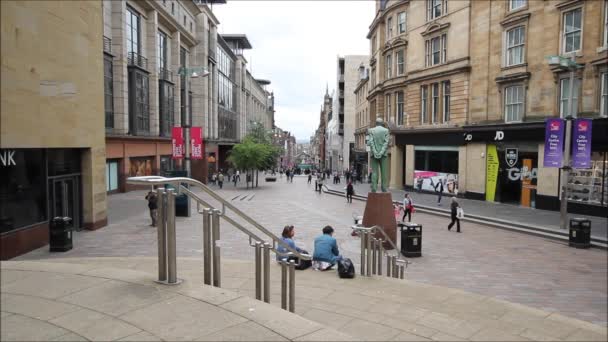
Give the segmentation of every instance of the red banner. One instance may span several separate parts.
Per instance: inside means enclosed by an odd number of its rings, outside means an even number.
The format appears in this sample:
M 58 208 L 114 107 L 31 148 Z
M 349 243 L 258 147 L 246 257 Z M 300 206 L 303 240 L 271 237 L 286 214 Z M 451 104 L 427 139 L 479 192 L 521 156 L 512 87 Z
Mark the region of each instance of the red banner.
M 182 159 L 184 156 L 184 144 L 182 132 L 182 128 L 180 127 L 173 127 L 172 130 L 172 158 L 175 159 Z
M 190 131 L 191 141 L 191 159 L 203 159 L 203 146 L 202 131 L 202 127 L 191 127 Z

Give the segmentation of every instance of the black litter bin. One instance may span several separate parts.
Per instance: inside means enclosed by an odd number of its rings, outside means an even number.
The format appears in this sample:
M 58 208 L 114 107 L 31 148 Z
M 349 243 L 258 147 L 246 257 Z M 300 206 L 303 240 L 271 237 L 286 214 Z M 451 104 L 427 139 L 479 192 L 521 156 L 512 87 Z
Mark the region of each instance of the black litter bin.
M 50 252 L 64 252 L 73 249 L 72 236 L 72 218 L 68 217 L 54 217 L 50 223 L 49 240 Z
M 422 229 L 422 225 L 414 223 L 407 223 L 403 222 L 398 224 L 401 230 L 401 251 L 404 256 L 409 257 L 421 257 L 421 249 Z
M 589 219 L 581 218 L 574 218 L 570 219 L 569 232 L 569 246 L 577 248 L 590 248 L 591 246 L 590 240 L 591 226 L 591 222 Z

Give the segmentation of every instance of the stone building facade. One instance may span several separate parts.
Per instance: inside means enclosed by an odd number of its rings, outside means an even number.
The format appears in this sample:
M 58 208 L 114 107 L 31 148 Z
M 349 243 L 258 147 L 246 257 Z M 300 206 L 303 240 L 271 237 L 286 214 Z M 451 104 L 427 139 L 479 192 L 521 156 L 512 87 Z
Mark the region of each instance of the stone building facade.
M 1 1 L 2 38 L 2 89 L 0 130 L 0 259 L 5 260 L 46 245 L 49 240 L 49 220 L 58 216 L 71 218 L 75 229 L 96 229 L 107 225 L 107 214 L 104 170 L 105 152 L 103 122 L 103 105 L 102 5 L 100 1 L 65 2 L 61 1 Z
M 367 131 L 371 125 L 369 113 L 369 102 L 367 101 L 369 80 L 369 65 L 367 60 L 359 65 L 358 72 L 358 81 L 354 91 L 355 97 L 355 110 L 356 114 L 355 119 L 355 127 L 354 136 L 355 140 L 354 155 L 354 164 L 353 169 L 357 175 L 360 175 L 362 180 L 367 179 L 369 167 L 369 161 L 368 148 L 366 144 L 366 139 Z

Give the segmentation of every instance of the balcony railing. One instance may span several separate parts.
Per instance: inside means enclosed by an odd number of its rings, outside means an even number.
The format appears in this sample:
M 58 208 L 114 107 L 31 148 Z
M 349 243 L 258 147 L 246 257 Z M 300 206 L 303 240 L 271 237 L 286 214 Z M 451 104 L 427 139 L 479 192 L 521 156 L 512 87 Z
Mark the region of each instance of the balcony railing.
M 148 62 L 147 58 L 143 56 L 136 52 L 131 52 L 129 53 L 128 54 L 128 65 L 131 66 L 136 66 L 146 70 L 148 69 Z
M 107 53 L 111 53 L 111 39 L 107 37 L 104 36 L 103 39 L 103 52 Z
M 159 73 L 159 79 L 173 83 L 173 73 L 169 70 L 164 68 L 160 68 Z

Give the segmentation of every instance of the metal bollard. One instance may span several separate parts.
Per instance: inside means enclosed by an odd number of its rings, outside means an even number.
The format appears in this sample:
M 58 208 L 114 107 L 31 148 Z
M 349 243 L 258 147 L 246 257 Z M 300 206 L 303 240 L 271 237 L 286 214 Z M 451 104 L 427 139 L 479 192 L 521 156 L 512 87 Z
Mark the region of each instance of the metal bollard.
M 217 209 L 212 211 L 212 241 L 213 249 L 212 247 L 213 257 L 213 272 L 212 274 L 213 286 L 217 287 L 221 287 L 220 252 L 220 248 L 217 244 L 217 241 L 220 240 L 220 215 L 221 211 Z
M 397 257 L 395 256 L 393 256 L 393 260 L 392 262 L 393 268 L 392 272 L 393 276 L 393 278 L 398 278 L 398 272 Z
M 391 272 L 392 268 L 391 261 L 392 263 L 392 258 L 391 256 L 387 254 L 386 256 L 387 264 L 386 276 L 389 277 L 391 277 Z
M 295 261 L 291 259 L 289 266 L 289 311 L 293 313 L 294 311 L 295 313 Z
M 404 279 L 404 271 L 405 267 L 404 265 L 400 265 L 399 273 L 399 277 L 400 279 Z
M 178 282 L 177 278 L 176 261 L 176 239 L 175 216 L 175 193 L 173 190 L 169 190 L 167 194 L 166 219 L 167 229 L 167 254 L 168 284 L 177 284 Z
M 166 249 L 167 245 L 166 236 L 166 206 L 165 202 L 166 198 L 166 193 L 164 189 L 161 188 L 157 189 L 158 213 L 157 219 L 158 261 L 158 282 L 165 282 L 167 279 L 167 256 Z
M 264 302 L 269 303 L 270 301 L 270 251 L 271 247 L 269 243 L 264 243 L 264 256 L 263 254 L 264 262 L 263 268 L 264 276 L 263 282 L 264 284 Z
M 366 263 L 365 254 L 365 248 L 366 244 L 365 240 L 366 238 L 366 234 L 364 231 L 360 231 L 361 249 L 361 267 L 360 265 L 361 270 L 361 272 L 360 270 L 362 276 L 365 276 L 365 267 Z
M 368 278 L 369 277 L 371 277 L 372 259 L 372 255 L 371 257 L 372 251 L 371 244 L 373 237 L 373 235 L 369 232 L 368 232 L 366 240 L 366 258 L 367 262 L 366 269 Z
M 261 242 L 257 241 L 256 240 L 255 247 L 255 275 L 256 297 L 257 301 L 262 299 L 261 290 L 262 285 L 261 270 L 262 255 L 261 250 L 262 246 Z
M 378 255 L 378 275 L 382 275 L 382 271 L 383 255 L 384 251 L 383 244 L 383 240 L 379 239 L 378 239 L 378 250 L 379 248 Z
M 376 273 L 377 255 L 377 249 L 378 239 L 374 238 L 372 241 L 372 274 L 375 275 Z
M 204 284 L 211 285 L 212 283 L 211 276 L 212 278 L 211 248 L 211 209 L 207 208 L 203 208 L 203 257 L 204 279 Z
M 287 310 L 287 270 L 288 266 L 286 261 L 281 260 L 280 262 L 281 270 L 281 308 L 285 310 Z

